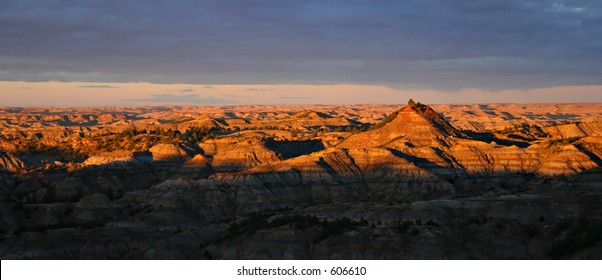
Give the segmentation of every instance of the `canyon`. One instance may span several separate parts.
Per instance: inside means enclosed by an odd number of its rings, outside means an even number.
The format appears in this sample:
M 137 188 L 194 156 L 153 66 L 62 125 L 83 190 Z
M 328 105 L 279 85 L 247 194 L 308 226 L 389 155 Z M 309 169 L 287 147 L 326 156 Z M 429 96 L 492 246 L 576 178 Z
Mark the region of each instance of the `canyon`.
M 69 108 L 0 108 L 0 258 L 7 259 L 602 259 L 602 103 L 546 104 L 453 104 L 427 105 L 411 101 L 406 104 L 184 106 Z

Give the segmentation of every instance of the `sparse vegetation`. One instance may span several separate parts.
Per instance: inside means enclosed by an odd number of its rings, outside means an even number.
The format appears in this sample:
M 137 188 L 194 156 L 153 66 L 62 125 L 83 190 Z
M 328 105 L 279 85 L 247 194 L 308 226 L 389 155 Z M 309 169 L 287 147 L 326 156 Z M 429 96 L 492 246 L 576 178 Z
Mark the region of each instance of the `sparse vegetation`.
M 372 130 L 380 128 L 393 121 L 397 116 L 401 109 L 400 109 L 388 115 L 387 116 L 384 120 L 371 127 L 370 130 Z
M 400 233 L 404 233 L 415 223 L 412 221 L 405 221 L 401 223 L 396 227 L 394 229 Z
M 583 137 L 567 137 L 569 138 L 553 139 L 548 141 L 547 143 L 550 145 L 562 144 L 565 145 L 571 144 L 582 138 Z
M 408 103 L 408 107 L 409 106 L 415 109 L 423 109 L 424 105 L 420 102 L 415 102 L 413 99 L 409 99 Z
M 326 239 L 331 236 L 340 234 L 351 230 L 357 226 L 364 224 L 360 222 L 354 222 L 346 217 L 338 218 L 332 221 L 321 221 L 320 223 L 321 229 L 319 233 L 313 238 L 312 243 L 316 244 Z
M 524 225 L 523 228 L 528 238 L 533 238 L 539 234 L 539 230 L 536 225 L 532 224 L 527 224 L 529 225 Z
M 554 244 L 548 253 L 548 256 L 555 259 L 560 259 L 569 258 L 575 252 L 581 249 L 589 247 L 602 240 L 602 224 L 598 223 L 586 223 L 582 221 L 577 226 L 566 238 Z
M 231 224 L 226 233 L 218 242 L 228 241 L 240 236 L 253 234 L 259 230 L 265 229 L 276 228 L 283 226 L 290 226 L 296 229 L 304 231 L 315 226 L 319 229 L 318 233 L 313 237 L 312 242 L 316 244 L 331 236 L 343 233 L 361 225 L 368 225 L 367 221 L 359 222 L 355 222 L 346 217 L 337 219 L 330 221 L 326 220 L 322 220 L 314 216 L 302 215 L 286 215 L 277 217 L 268 222 L 269 217 L 273 216 L 273 213 L 267 212 L 263 213 L 253 213 L 243 220 L 239 222 Z
M 470 224 L 483 225 L 487 223 L 488 221 L 487 217 L 480 218 L 476 217 L 469 217 L 468 219 L 468 223 Z

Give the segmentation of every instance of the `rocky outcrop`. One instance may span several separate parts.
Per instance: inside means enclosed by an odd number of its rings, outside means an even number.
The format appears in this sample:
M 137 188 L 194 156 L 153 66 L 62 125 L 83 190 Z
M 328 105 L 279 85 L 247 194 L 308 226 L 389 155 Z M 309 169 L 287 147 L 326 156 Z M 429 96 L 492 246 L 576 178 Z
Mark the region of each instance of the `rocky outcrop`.
M 76 205 L 76 207 L 83 208 L 107 208 L 111 207 L 111 203 L 107 196 L 103 194 L 90 194 L 92 195 L 87 195 L 82 197 Z
M 103 166 L 117 164 L 124 164 L 130 162 L 135 159 L 131 156 L 127 155 L 116 155 L 118 156 L 110 155 L 98 155 L 87 158 L 81 165 L 85 167 L 94 166 Z
M 16 172 L 24 168 L 25 166 L 23 162 L 18 158 L 14 155 L 12 153 L 1 150 L 0 151 L 0 171 L 4 170 L 7 171 L 12 172 Z
M 463 135 L 458 131 L 428 106 L 423 106 L 417 107 L 407 106 L 396 112 L 391 115 L 392 119 L 378 125 L 378 128 L 365 132 L 353 135 L 338 146 L 342 148 L 367 148 L 382 147 L 394 141 L 405 141 L 413 145 L 427 146 L 450 137 L 459 137 Z
M 185 150 L 178 146 L 173 144 L 158 144 L 148 149 L 151 153 L 154 160 L 177 161 L 184 161 L 188 156 Z
M 265 146 L 265 141 L 261 140 L 237 140 L 227 139 L 218 139 L 206 141 L 199 144 L 205 156 L 211 158 L 211 165 L 215 172 L 221 173 L 236 172 L 251 168 L 260 164 L 279 161 L 280 157 L 276 153 Z
M 58 183 L 54 188 L 55 197 L 59 201 L 68 202 L 72 201 L 76 201 L 80 199 L 83 193 L 85 188 L 87 187 L 82 181 L 77 178 L 68 178 Z
M 582 171 L 599 167 L 597 163 L 592 160 L 589 156 L 581 151 L 573 145 L 569 144 L 556 149 L 556 151 L 545 158 L 539 167 L 537 172 L 544 175 L 564 175 L 581 173 Z
M 546 133 L 553 137 L 566 138 L 576 137 L 597 136 L 602 136 L 602 120 L 595 120 L 593 121 L 577 122 L 559 125 L 549 126 L 543 128 Z
M 601 145 L 590 136 L 587 140 L 580 141 L 578 147 L 565 140 L 560 141 L 552 140 L 536 143 L 525 148 L 497 139 L 486 140 L 470 137 L 459 132 L 429 107 L 423 105 L 419 108 L 408 106 L 391 115 L 390 121 L 381 124 L 375 129 L 353 135 L 338 146 L 341 147 L 382 147 L 391 149 L 398 152 L 398 156 L 407 158 L 417 165 L 437 175 L 446 176 L 456 176 L 464 173 L 473 174 L 487 174 L 530 173 L 551 176 L 573 174 L 597 167 L 601 163 L 596 153 Z M 581 125 L 588 128 L 588 133 L 570 135 L 584 136 L 590 133 L 595 134 L 595 126 Z
M 342 201 L 409 200 L 419 197 L 433 197 L 449 195 L 454 192 L 453 186 L 405 159 L 395 156 L 391 151 L 384 149 L 340 149 L 332 148 L 324 151 L 279 162 L 260 165 L 241 173 L 222 174 L 211 177 L 206 183 L 216 186 L 233 186 L 253 192 L 257 189 L 269 189 L 268 196 L 276 192 L 282 193 L 274 197 L 274 201 L 288 201 L 280 198 L 286 197 L 285 193 L 294 194 L 311 198 L 312 202 Z M 252 198 L 246 198 L 241 201 L 250 201 L 254 203 L 265 203 Z M 299 199 L 294 198 L 292 206 L 298 204 Z M 237 197 L 241 196 L 240 192 Z

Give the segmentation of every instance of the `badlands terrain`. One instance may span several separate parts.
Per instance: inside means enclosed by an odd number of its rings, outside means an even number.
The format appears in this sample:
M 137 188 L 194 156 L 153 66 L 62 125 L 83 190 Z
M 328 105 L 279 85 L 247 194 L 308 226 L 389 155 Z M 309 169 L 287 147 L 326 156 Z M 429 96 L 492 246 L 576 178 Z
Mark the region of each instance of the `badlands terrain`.
M 0 258 L 5 259 L 602 259 L 602 103 L 566 104 L 509 104 L 425 105 L 411 101 L 407 104 L 373 105 L 184 106 L 73 108 L 0 108 Z

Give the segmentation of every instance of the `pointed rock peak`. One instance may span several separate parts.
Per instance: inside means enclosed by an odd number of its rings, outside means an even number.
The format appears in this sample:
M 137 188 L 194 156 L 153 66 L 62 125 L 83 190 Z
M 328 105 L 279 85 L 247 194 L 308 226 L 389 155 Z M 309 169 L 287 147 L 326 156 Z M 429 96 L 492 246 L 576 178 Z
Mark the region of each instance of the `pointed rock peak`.
M 376 130 L 386 126 L 390 129 L 393 128 L 389 126 L 397 127 L 404 126 L 404 129 L 410 129 L 414 126 L 423 126 L 429 123 L 435 126 L 439 126 L 447 132 L 458 131 L 434 110 L 428 106 L 420 103 L 421 102 L 416 103 L 410 100 L 409 104 L 387 116 L 384 120 L 373 127 L 372 130 Z
M 411 106 L 405 106 L 402 110 L 401 108 L 401 112 L 412 112 L 416 113 L 417 112 L 416 109 Z
M 413 105 L 408 105 L 400 110 L 391 122 L 391 126 L 405 126 L 399 128 L 411 132 L 413 130 L 424 132 L 427 131 L 443 136 L 459 136 L 460 134 L 458 130 L 450 124 L 438 113 L 430 107 L 419 102 Z
M 379 147 L 391 144 L 396 141 L 410 141 L 415 144 L 420 144 L 429 145 L 434 139 L 444 139 L 450 137 L 462 137 L 462 133 L 455 128 L 430 107 L 419 103 L 410 102 L 411 105 L 406 106 L 391 114 L 384 120 L 373 127 L 368 131 L 354 135 L 349 138 L 339 146 L 344 147 L 362 148 Z
M 430 107 L 419 102 L 417 103 L 410 99 L 407 106 L 403 107 L 400 111 L 405 112 L 409 112 L 420 113 L 425 114 L 423 113 L 433 114 L 433 113 L 438 115 L 439 114 Z

